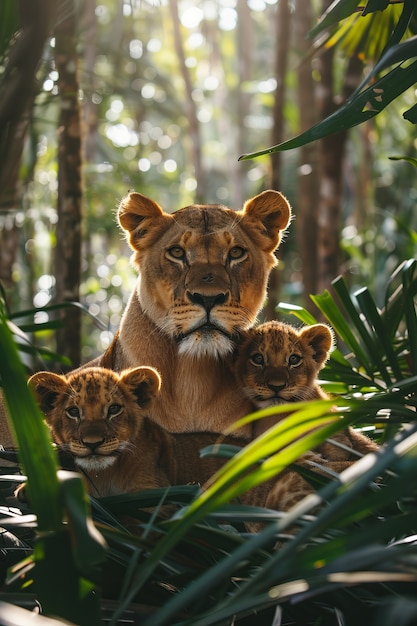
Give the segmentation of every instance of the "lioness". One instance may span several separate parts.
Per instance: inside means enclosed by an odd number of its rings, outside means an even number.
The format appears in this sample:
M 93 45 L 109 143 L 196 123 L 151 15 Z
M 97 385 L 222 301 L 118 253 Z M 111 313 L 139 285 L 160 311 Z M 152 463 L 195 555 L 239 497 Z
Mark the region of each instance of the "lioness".
M 151 418 L 172 432 L 209 430 L 222 433 L 231 423 L 250 412 L 250 403 L 240 392 L 233 376 L 231 358 L 235 343 L 241 331 L 251 327 L 265 299 L 269 272 L 276 264 L 274 253 L 290 220 L 291 211 L 287 200 L 278 192 L 269 190 L 247 201 L 241 211 L 234 211 L 221 205 L 191 205 L 171 214 L 166 213 L 156 202 L 138 193 L 131 193 L 121 201 L 118 211 L 118 220 L 125 232 L 133 252 L 132 260 L 139 273 L 139 279 L 122 318 L 119 332 L 104 355 L 86 365 L 103 366 L 117 371 L 141 365 L 154 367 L 160 372 L 163 382 L 162 390 L 149 410 Z
M 329 398 L 317 381 L 318 374 L 330 356 L 334 341 L 332 330 L 324 324 L 315 324 L 297 329 L 286 323 L 275 321 L 270 321 L 246 331 L 238 349 L 235 364 L 236 377 L 244 395 L 252 401 L 254 410 L 300 401 L 323 399 Z M 355 450 L 361 454 L 367 454 L 378 449 L 377 444 L 359 432 L 350 428 L 334 435 L 332 439 L 343 445 L 343 449 L 325 441 L 318 450 L 328 461 L 352 461 L 358 458 L 350 451 Z M 258 436 L 283 418 L 285 414 L 268 416 L 253 423 L 253 436 Z
M 96 497 L 139 491 L 143 489 L 195 483 L 204 485 L 226 461 L 219 457 L 200 457 L 200 448 L 217 443 L 226 443 L 244 447 L 249 440 L 212 433 L 170 433 L 145 416 L 160 392 L 160 377 L 153 368 L 139 367 L 117 373 L 108 369 L 93 367 L 78 370 L 65 376 L 47 372 L 38 372 L 29 379 L 54 440 L 61 450 L 69 452 L 78 468 L 85 476 L 89 493 Z M 294 471 L 286 470 L 276 477 L 242 495 L 241 503 L 286 510 L 314 489 Z M 308 454 L 299 460 L 300 464 L 309 466 L 309 462 L 317 457 L 313 454 Z M 15 491 L 18 498 L 25 500 L 24 486 Z

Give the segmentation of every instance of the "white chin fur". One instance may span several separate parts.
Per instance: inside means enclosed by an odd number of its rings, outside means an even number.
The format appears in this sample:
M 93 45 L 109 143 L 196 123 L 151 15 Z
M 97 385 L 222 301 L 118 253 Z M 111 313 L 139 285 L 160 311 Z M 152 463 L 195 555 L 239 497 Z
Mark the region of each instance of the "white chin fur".
M 116 461 L 116 456 L 88 456 L 86 457 L 79 457 L 75 459 L 76 464 L 85 470 L 92 471 L 98 471 L 103 470 L 111 466 Z
M 219 358 L 225 357 L 233 351 L 234 345 L 230 339 L 218 332 L 207 333 L 196 331 L 180 341 L 178 349 L 180 355 L 195 358 L 200 358 L 209 357 L 218 359 Z
M 260 400 L 256 400 L 254 401 L 258 410 L 268 408 L 274 406 L 278 406 L 289 403 L 282 399 L 278 398 L 272 398 L 274 399 Z

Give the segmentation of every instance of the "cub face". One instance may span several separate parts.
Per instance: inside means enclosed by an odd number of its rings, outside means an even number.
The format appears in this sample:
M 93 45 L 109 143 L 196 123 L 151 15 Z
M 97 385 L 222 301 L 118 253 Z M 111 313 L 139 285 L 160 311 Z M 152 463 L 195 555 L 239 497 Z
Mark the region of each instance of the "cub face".
M 38 372 L 29 379 L 28 384 L 32 387 L 55 442 L 74 456 L 76 464 L 87 470 L 101 470 L 112 465 L 122 451 L 131 449 L 133 440 L 140 428 L 145 411 L 160 390 L 160 376 L 153 368 L 139 367 L 118 373 L 102 368 L 91 367 L 66 375 L 60 375 L 49 372 Z
M 328 326 L 321 324 L 312 325 L 298 330 L 287 324 L 275 321 L 271 321 L 247 331 L 239 347 L 235 367 L 236 377 L 244 392 L 259 409 L 286 403 L 324 397 L 324 393 L 316 383 L 318 373 L 328 358 L 333 344 L 333 334 Z
M 252 325 L 265 299 L 267 282 L 270 270 L 276 263 L 274 252 L 279 245 L 283 232 L 289 224 L 291 212 L 288 202 L 278 191 L 266 191 L 246 202 L 241 212 L 219 205 L 191 205 L 171 214 L 166 213 L 156 202 L 138 193 L 131 193 L 121 201 L 118 212 L 119 223 L 124 230 L 134 254 L 132 260 L 140 275 L 137 290 L 137 297 L 144 312 L 162 332 L 177 341 L 179 353 L 195 357 L 206 356 L 221 357 L 231 352 L 238 333 Z

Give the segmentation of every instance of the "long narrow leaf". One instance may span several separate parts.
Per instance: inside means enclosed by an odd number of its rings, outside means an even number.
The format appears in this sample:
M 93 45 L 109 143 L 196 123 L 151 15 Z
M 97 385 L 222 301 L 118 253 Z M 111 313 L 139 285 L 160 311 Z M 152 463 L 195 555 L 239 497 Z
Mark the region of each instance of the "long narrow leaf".
M 340 310 L 327 290 L 322 294 L 310 297 L 316 305 L 326 317 L 331 325 L 338 333 L 349 349 L 353 352 L 368 375 L 372 377 L 372 369 L 369 364 L 371 355 L 363 348 L 356 338 L 349 325 L 344 318 Z
M 378 366 L 381 374 L 385 376 L 384 380 L 387 385 L 390 385 L 391 380 L 387 372 L 379 355 L 379 346 L 375 345 L 375 341 L 356 309 L 353 300 L 348 291 L 343 277 L 339 277 L 331 283 L 340 299 L 350 319 L 351 325 L 357 330 L 358 334 L 362 340 L 368 355 L 367 359 L 367 363 L 369 363 L 372 357 L 378 359 Z M 353 349 L 353 345 L 349 347 Z
M 407 328 L 413 373 L 417 375 L 417 321 L 415 301 L 414 302 L 415 290 L 413 285 L 416 275 L 417 260 L 413 259 L 406 263 L 402 271 L 402 279 L 404 295 L 404 310 Z
M 356 11 L 358 4 L 358 0 L 337 0 L 332 2 L 328 9 L 323 14 L 315 27 L 309 32 L 309 39 L 313 39 L 319 34 L 330 27 L 333 26 Z
M 60 529 L 62 521 L 62 508 L 60 504 L 56 457 L 50 444 L 50 438 L 42 416 L 26 384 L 26 379 L 23 367 L 18 357 L 15 345 L 8 327 L 6 318 L 0 300 L 0 354 L 8 357 L 0 359 L 0 374 L 4 388 L 4 394 L 12 419 L 10 425 L 14 432 L 20 451 L 20 455 L 24 470 L 28 477 L 28 485 L 33 509 L 38 516 L 38 523 L 41 531 L 45 530 Z
M 396 67 L 359 94 L 355 98 L 351 98 L 335 112 L 322 121 L 316 124 L 306 131 L 291 139 L 266 149 L 240 156 L 238 160 L 249 160 L 264 155 L 296 148 L 335 133 L 347 130 L 374 117 L 384 109 L 395 99 L 416 83 L 417 69 L 417 60 L 405 67 Z
M 396 380 L 400 380 L 402 377 L 401 370 L 390 340 L 390 335 L 372 297 L 367 288 L 363 288 L 355 293 L 355 295 L 363 313 L 367 320 L 373 327 L 378 341 L 383 349 Z M 377 361 L 382 376 L 388 386 L 393 384 L 393 380 L 377 350 L 373 353 Z

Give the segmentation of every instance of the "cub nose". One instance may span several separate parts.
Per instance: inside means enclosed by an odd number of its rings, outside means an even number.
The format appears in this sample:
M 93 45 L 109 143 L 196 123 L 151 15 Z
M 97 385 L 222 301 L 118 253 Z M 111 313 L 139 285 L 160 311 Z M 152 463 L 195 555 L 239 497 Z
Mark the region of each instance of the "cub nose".
M 103 444 L 104 440 L 105 439 L 99 439 L 89 440 L 87 437 L 86 439 L 82 439 L 82 442 L 84 446 L 93 452 Z
M 215 307 L 226 303 L 228 298 L 228 293 L 220 293 L 212 295 L 207 295 L 196 292 L 191 292 L 187 291 L 187 297 L 192 303 L 203 307 L 206 311 L 208 313 Z
M 283 389 L 287 386 L 286 385 L 285 383 L 281 384 L 270 383 L 270 382 L 266 384 L 270 390 L 277 394 Z

